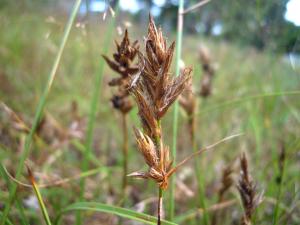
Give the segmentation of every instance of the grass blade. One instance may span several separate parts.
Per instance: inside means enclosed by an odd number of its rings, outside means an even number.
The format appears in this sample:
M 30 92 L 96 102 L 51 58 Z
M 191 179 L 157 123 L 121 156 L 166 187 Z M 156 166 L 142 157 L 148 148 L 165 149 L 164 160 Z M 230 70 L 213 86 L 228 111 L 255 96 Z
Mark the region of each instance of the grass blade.
M 222 103 L 219 103 L 206 108 L 198 112 L 197 115 L 201 115 L 204 114 L 218 110 L 238 104 L 247 103 L 245 102 L 259 100 L 266 98 L 278 97 L 285 96 L 295 96 L 300 95 L 300 90 L 296 90 L 294 91 L 278 92 L 268 93 L 264 93 L 256 95 L 245 97 L 238 98 L 229 100 L 230 101 L 222 101 Z
M 19 179 L 24 165 L 25 159 L 28 157 L 33 137 L 37 127 L 43 111 L 45 105 L 46 99 L 53 83 L 59 63 L 68 38 L 70 33 L 70 31 L 74 21 L 81 2 L 81 0 L 76 0 L 68 22 L 66 26 L 60 46 L 53 65 L 51 70 L 43 93 L 39 101 L 32 126 L 30 132 L 26 138 L 25 147 L 20 158 L 16 173 L 16 179 Z M 15 196 L 17 188 L 17 184 L 12 184 L 9 194 L 9 198 L 6 204 L 1 221 L 1 225 L 4 225 L 6 220 Z
M 36 196 L 38 200 L 40 207 L 41 210 L 45 221 L 47 225 L 51 225 L 51 222 L 46 208 L 41 194 L 39 190 L 38 186 L 35 181 L 34 177 L 29 167 L 27 167 L 28 173 L 28 177 L 31 183 L 34 190 Z
M 75 203 L 68 206 L 63 210 L 61 212 L 58 216 L 55 221 L 55 224 L 58 224 L 63 214 L 73 211 L 89 211 L 106 213 L 116 215 L 125 218 L 145 223 L 146 224 L 156 225 L 156 222 L 157 218 L 143 213 L 139 213 L 133 210 L 125 209 L 126 208 L 117 207 L 105 204 L 93 202 L 77 202 L 79 203 Z M 162 225 L 176 225 L 176 223 L 171 222 L 163 220 L 162 221 Z
M 23 206 L 20 201 L 18 197 L 17 195 L 16 204 L 19 211 L 19 215 L 21 220 L 21 223 L 24 225 L 29 225 L 29 224 L 24 212 Z M 0 165 L 0 173 L 2 177 L 5 181 L 7 186 L 10 188 L 11 185 L 10 182 L 9 178 L 6 173 L 3 165 L 1 163 Z M 12 224 L 7 218 L 7 224 Z M 2 215 L 1 213 L 0 215 Z

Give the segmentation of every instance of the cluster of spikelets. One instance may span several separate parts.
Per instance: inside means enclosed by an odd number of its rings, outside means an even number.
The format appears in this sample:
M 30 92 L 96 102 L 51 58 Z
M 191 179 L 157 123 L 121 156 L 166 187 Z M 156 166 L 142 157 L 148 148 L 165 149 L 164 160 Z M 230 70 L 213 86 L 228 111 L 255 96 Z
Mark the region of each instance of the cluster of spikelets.
M 109 59 L 107 56 L 103 55 L 103 57 L 112 70 L 119 74 L 120 77 L 112 79 L 109 83 L 110 86 L 118 86 L 118 92 L 113 96 L 111 100 L 113 104 L 114 108 L 119 110 L 125 114 L 132 109 L 133 105 L 129 97 L 129 93 L 127 89 L 128 84 L 132 75 L 138 72 L 138 67 L 134 63 L 135 58 L 136 58 L 139 46 L 138 45 L 138 41 L 134 41 L 131 45 L 128 35 L 128 31 L 126 30 L 122 41 L 119 43 L 115 41 L 117 52 L 113 54 L 113 59 Z
M 175 168 L 172 168 L 172 161 L 170 157 L 168 146 L 164 145 L 162 139 L 162 133 L 160 123 L 161 119 L 172 104 L 188 85 L 191 78 L 191 68 L 183 69 L 178 77 L 172 76 L 169 72 L 175 46 L 174 42 L 168 47 L 165 39 L 160 28 L 158 30 L 151 16 L 150 18 L 148 29 L 148 34 L 145 41 L 145 54 L 139 53 L 139 71 L 132 80 L 130 88 L 139 109 L 139 116 L 141 120 L 143 131 L 135 129 L 136 138 L 139 150 L 142 154 L 149 168 L 148 172 L 136 172 L 129 175 L 139 178 L 152 179 L 159 184 L 160 189 L 166 189 L 168 185 L 168 178 L 175 172 Z

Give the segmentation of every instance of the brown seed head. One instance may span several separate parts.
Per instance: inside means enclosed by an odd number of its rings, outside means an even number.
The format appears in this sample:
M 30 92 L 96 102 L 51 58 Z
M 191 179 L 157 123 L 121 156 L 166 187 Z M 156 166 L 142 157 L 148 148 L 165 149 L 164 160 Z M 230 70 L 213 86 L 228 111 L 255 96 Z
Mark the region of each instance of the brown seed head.
M 161 132 L 160 121 L 167 111 L 170 106 L 183 91 L 191 78 L 191 69 L 188 68 L 183 70 L 179 77 L 172 77 L 169 72 L 175 46 L 174 41 L 168 48 L 161 29 L 157 29 L 152 17 L 150 16 L 147 38 L 145 44 L 146 54 L 138 53 L 139 59 L 139 72 L 131 78 L 130 90 L 134 97 L 139 109 L 139 115 L 142 123 L 143 131 L 135 130 L 138 147 L 144 158 L 149 168 L 147 172 L 135 172 L 129 175 L 137 178 L 152 179 L 163 189 L 167 189 L 169 177 L 177 170 L 172 167 L 172 161 L 170 158 L 169 148 L 163 144 L 161 137 Z
M 134 60 L 137 54 L 139 46 L 137 41 L 131 44 L 128 36 L 128 32 L 126 29 L 122 42 L 121 43 L 115 42 L 117 50 L 117 52 L 113 54 L 113 59 L 109 59 L 106 55 L 102 55 L 105 60 L 111 69 L 120 75 L 120 77 L 112 79 L 109 83 L 110 86 L 118 86 L 118 93 L 113 96 L 111 100 L 113 104 L 114 108 L 118 109 L 123 113 L 129 112 L 133 106 L 128 96 L 129 95 L 127 90 L 128 84 L 130 80 L 130 76 L 138 72 L 138 67 L 134 64 Z
M 133 177 L 147 179 L 153 179 L 162 189 L 166 189 L 168 186 L 169 173 L 171 170 L 172 160 L 170 160 L 170 156 L 168 147 L 162 146 L 160 152 L 157 152 L 157 148 L 151 138 L 139 130 L 138 129 L 134 129 L 138 146 L 139 149 L 143 156 L 145 161 L 149 167 L 148 172 L 135 172 L 128 175 Z
M 222 174 L 222 185 L 219 191 L 219 196 L 220 200 L 222 200 L 226 191 L 231 187 L 233 183 L 233 179 L 232 176 L 233 170 L 231 165 L 230 165 L 226 167 L 225 167 Z
M 251 224 L 251 219 L 254 212 L 254 211 L 261 202 L 262 200 L 262 194 L 257 194 L 256 187 L 249 173 L 248 168 L 248 162 L 245 153 L 243 153 L 240 159 L 241 171 L 240 179 L 239 179 L 237 187 L 240 193 L 241 198 L 242 200 L 244 211 L 244 215 L 242 219 L 242 224 Z
M 161 119 L 171 105 L 182 92 L 191 78 L 191 68 L 184 69 L 179 77 L 172 77 L 169 72 L 175 46 L 174 42 L 167 48 L 166 40 L 163 37 L 161 29 L 157 29 L 152 17 L 150 16 L 147 39 L 146 40 L 146 55 L 139 53 L 139 74 L 132 79 L 131 89 L 139 108 L 139 114 L 144 128 L 149 136 L 156 136 L 158 128 L 156 126 L 153 121 L 157 121 Z
M 193 92 L 191 82 L 190 82 L 189 86 L 183 91 L 179 98 L 179 102 L 181 106 L 184 110 L 188 116 L 193 116 L 196 110 L 196 98 Z M 192 81 L 191 79 L 190 81 Z
M 212 63 L 211 56 L 209 49 L 203 46 L 201 46 L 201 47 L 199 50 L 199 56 L 200 62 L 202 66 L 203 73 L 201 81 L 201 85 L 200 94 L 202 97 L 207 97 L 211 94 L 212 90 L 212 80 L 214 76 L 215 72 L 215 69 Z

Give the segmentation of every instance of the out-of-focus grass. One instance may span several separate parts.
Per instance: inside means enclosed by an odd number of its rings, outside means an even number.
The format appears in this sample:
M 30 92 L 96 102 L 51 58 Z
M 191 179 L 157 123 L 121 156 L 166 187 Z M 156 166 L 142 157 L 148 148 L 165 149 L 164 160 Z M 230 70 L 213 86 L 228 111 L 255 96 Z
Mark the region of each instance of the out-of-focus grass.
M 196 89 L 200 87 L 201 68 L 198 59 L 197 46 L 203 43 L 209 47 L 218 68 L 213 85 L 213 95 L 204 103 L 200 101 L 196 137 L 199 145 L 204 146 L 214 142 L 227 135 L 242 131 L 246 134 L 234 142 L 226 143 L 217 150 L 202 155 L 203 158 L 201 168 L 205 168 L 206 190 L 206 203 L 208 207 L 216 202 L 214 192 L 220 179 L 222 166 L 234 160 L 241 151 L 246 151 L 250 157 L 250 168 L 259 190 L 265 190 L 265 196 L 277 199 L 279 186 L 276 182 L 278 171 L 277 163 L 281 140 L 286 144 L 287 158 L 285 172 L 280 199 L 280 203 L 288 207 L 299 204 L 299 159 L 298 155 L 300 130 L 299 121 L 300 96 L 296 94 L 292 95 L 263 96 L 266 93 L 279 93 L 300 90 L 299 67 L 293 69 L 290 63 L 281 56 L 268 52 L 258 52 L 253 49 L 219 41 L 208 40 L 200 36 L 184 36 L 182 57 L 186 65 L 191 65 L 194 69 L 194 85 Z M 29 124 L 33 117 L 36 103 L 41 93 L 51 66 L 51 60 L 57 50 L 65 18 L 56 15 L 20 13 L 12 15 L 10 11 L 1 10 L 0 15 L 0 43 L 0 98 L 23 117 Z M 67 44 L 59 70 L 48 100 L 46 110 L 54 116 L 63 126 L 67 126 L 70 119 L 69 109 L 72 100 L 77 101 L 80 115 L 87 118 L 94 78 L 103 48 L 103 35 L 106 31 L 106 21 L 101 22 L 101 15 L 91 21 L 91 33 L 88 37 L 80 26 L 73 31 Z M 93 160 L 97 159 L 104 165 L 113 165 L 110 175 L 100 174 L 87 180 L 87 189 L 84 196 L 86 200 L 101 202 L 112 201 L 117 204 L 118 200 L 110 196 L 116 196 L 121 179 L 121 171 L 119 166 L 121 162 L 120 146 L 121 134 L 118 129 L 117 114 L 112 113 L 109 101 L 112 92 L 107 86 L 107 80 L 114 74 L 106 68 L 101 96 L 101 106 L 97 114 L 93 145 L 94 153 Z M 75 181 L 66 186 L 43 190 L 43 198 L 51 216 L 56 216 L 58 212 L 77 198 L 79 191 L 79 183 Z M 61 147 L 62 153 L 47 170 L 48 175 L 57 174 L 65 178 L 74 173 L 80 173 L 80 162 L 82 155 L 75 145 Z M 188 139 L 184 114 L 180 111 L 178 128 L 178 160 L 192 152 L 192 146 L 188 146 Z M 177 189 L 176 200 L 176 216 L 195 208 L 195 198 L 186 197 L 183 193 L 179 195 Z M 272 223 L 275 205 L 262 204 L 256 214 L 256 222 Z M 154 184 L 133 180 L 129 185 L 134 186 L 140 200 L 151 197 Z M 130 149 L 129 170 L 134 171 L 143 167 L 134 144 L 134 137 L 130 135 Z M 43 167 L 41 157 L 53 154 L 50 149 L 39 149 L 34 145 L 30 158 L 35 164 L 35 172 Z M 16 148 L 6 152 L 1 148 L 1 163 L 5 163 L 9 168 L 14 169 L 19 154 Z M 194 172 L 188 172 L 193 168 L 192 163 L 179 172 L 178 177 L 185 176 L 184 181 L 192 190 L 197 191 Z M 226 217 L 222 220 L 224 224 L 231 224 L 232 217 L 242 212 L 237 206 L 226 212 Z M 165 134 L 172 134 L 172 114 L 164 120 Z M 262 96 L 223 107 L 222 103 L 258 95 Z M 10 211 L 13 224 L 20 224 L 17 207 Z M 131 36 L 140 40 L 135 34 L 146 32 L 145 28 L 133 26 Z M 26 216 L 36 223 L 38 218 L 32 214 L 33 209 L 25 209 Z M 3 182 L 1 182 L 4 191 L 1 195 L 1 202 L 6 201 L 8 191 Z M 135 108 L 130 117 L 130 123 L 133 125 L 138 123 Z M 18 193 L 19 200 L 28 197 L 29 192 L 23 190 Z M 166 143 L 172 143 L 172 135 L 166 135 Z M 278 211 L 279 220 L 284 216 L 281 207 Z M 76 22 L 83 24 L 87 21 L 81 17 Z M 146 207 L 146 213 L 152 214 L 151 207 Z M 67 217 L 65 223 L 71 223 L 72 217 Z M 127 207 L 132 208 L 133 202 L 129 201 Z M 235 198 L 234 189 L 232 189 L 231 198 Z M 169 41 L 173 40 L 174 35 L 170 34 Z M 195 224 L 191 221 L 184 224 Z M 92 48 L 87 47 L 89 41 Z M 111 44 L 110 51 L 115 47 Z M 91 169 L 94 164 L 90 161 Z M 115 38 L 119 38 L 115 31 Z M 215 110 L 208 110 L 213 106 Z M 296 217 L 300 217 L 296 210 Z M 295 216 L 293 222 L 297 223 Z

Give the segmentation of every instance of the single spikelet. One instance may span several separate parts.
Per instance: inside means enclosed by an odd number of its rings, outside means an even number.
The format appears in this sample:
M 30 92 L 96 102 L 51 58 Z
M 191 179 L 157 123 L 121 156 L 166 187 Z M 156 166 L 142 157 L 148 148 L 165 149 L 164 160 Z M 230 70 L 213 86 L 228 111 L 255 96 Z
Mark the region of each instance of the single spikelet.
M 194 94 L 191 80 L 190 79 L 190 83 L 188 86 L 179 97 L 179 102 L 181 107 L 183 108 L 187 115 L 188 119 L 188 127 L 190 135 L 192 145 L 194 146 L 196 125 L 196 120 L 195 116 L 197 107 L 197 100 L 195 95 Z
M 168 179 L 171 174 L 169 174 L 171 170 L 172 162 L 170 159 L 169 147 L 165 146 L 160 146 L 160 150 L 158 153 L 158 146 L 157 148 L 151 138 L 139 130 L 135 129 L 136 140 L 138 145 L 138 149 L 139 149 L 143 156 L 145 161 L 149 167 L 148 172 L 135 172 L 128 175 L 136 178 L 153 179 L 163 190 L 167 188 L 168 184 Z
M 163 36 L 161 29 L 157 29 L 152 17 L 150 15 L 148 30 L 148 34 L 145 43 L 146 54 L 139 53 L 139 72 L 131 80 L 130 90 L 133 95 L 139 110 L 139 115 L 142 123 L 143 131 L 135 129 L 135 134 L 138 147 L 150 169 L 146 172 L 136 172 L 129 175 L 138 178 L 153 179 L 159 186 L 163 190 L 168 187 L 168 178 L 176 171 L 172 166 L 172 160 L 171 160 L 168 146 L 163 144 L 160 121 L 172 104 L 188 85 L 191 78 L 191 68 L 183 69 L 181 73 L 178 77 L 171 76 L 169 71 L 175 47 L 174 41 L 168 48 L 166 41 Z
M 240 177 L 237 185 L 241 198 L 244 210 L 244 214 L 241 220 L 241 225 L 251 225 L 251 219 L 253 214 L 255 210 L 262 201 L 262 194 L 257 194 L 256 186 L 253 181 L 249 173 L 248 168 L 248 162 L 245 153 L 243 153 L 240 159 L 241 171 Z
M 106 55 L 102 55 L 106 62 L 112 70 L 119 74 L 120 77 L 112 79 L 109 83 L 110 86 L 114 86 L 118 87 L 118 92 L 112 97 L 111 101 L 114 107 L 119 110 L 124 114 L 129 112 L 133 106 L 132 102 L 129 98 L 129 94 L 127 88 L 128 84 L 130 80 L 130 76 L 138 72 L 138 67 L 134 64 L 134 60 L 137 54 L 139 46 L 137 41 L 131 44 L 128 36 L 128 32 L 126 29 L 122 42 L 121 43 L 115 42 L 117 50 L 117 52 L 113 54 L 113 59 L 109 59 Z
M 214 76 L 215 72 L 215 67 L 212 63 L 212 61 L 210 53 L 207 47 L 201 46 L 199 50 L 199 56 L 200 62 L 202 66 L 203 75 L 202 75 L 200 91 L 200 95 L 205 98 L 211 95 L 212 89 L 212 80 Z
M 234 182 L 232 175 L 233 175 L 233 169 L 231 165 L 229 165 L 223 169 L 222 176 L 222 184 L 219 190 L 219 202 L 222 202 L 224 198 L 224 194 L 228 191 L 233 184 Z

